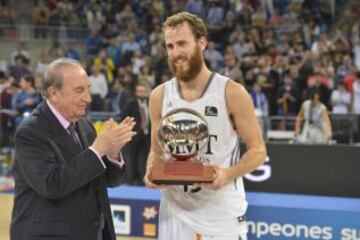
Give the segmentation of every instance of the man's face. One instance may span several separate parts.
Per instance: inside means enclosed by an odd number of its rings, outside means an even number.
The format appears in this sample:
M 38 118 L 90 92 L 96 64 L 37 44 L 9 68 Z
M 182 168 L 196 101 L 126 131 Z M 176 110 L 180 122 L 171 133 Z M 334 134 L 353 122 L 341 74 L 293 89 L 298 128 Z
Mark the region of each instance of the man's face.
M 89 88 L 89 83 L 88 78 L 86 72 L 82 68 L 78 67 L 72 67 L 70 68 L 63 69 L 64 78 L 63 79 L 62 88 L 58 89 L 51 87 L 53 89 L 49 89 L 49 98 L 54 104 L 57 109 L 67 120 L 71 122 L 75 122 L 86 114 L 87 105 L 91 102 L 91 98 Z
M 22 90 L 25 90 L 30 89 L 28 88 L 32 85 L 24 79 L 22 78 L 19 83 L 20 86 Z
M 138 99 L 143 100 L 146 98 L 146 90 L 145 86 L 141 85 L 138 85 L 136 88 L 135 94 Z
M 198 75 L 204 63 L 203 54 L 206 44 L 205 38 L 196 41 L 187 23 L 183 23 L 173 28 L 167 28 L 165 31 L 165 40 L 168 56 L 168 63 L 173 74 L 179 79 L 183 81 L 190 81 Z

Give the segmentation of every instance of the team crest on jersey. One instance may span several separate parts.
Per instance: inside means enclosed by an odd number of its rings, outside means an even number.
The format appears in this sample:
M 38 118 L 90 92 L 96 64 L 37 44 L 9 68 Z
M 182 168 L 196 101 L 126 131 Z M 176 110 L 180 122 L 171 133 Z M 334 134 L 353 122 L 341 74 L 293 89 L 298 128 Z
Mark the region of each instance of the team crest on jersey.
M 218 111 L 216 107 L 212 106 L 206 106 L 205 109 L 205 116 L 218 116 Z

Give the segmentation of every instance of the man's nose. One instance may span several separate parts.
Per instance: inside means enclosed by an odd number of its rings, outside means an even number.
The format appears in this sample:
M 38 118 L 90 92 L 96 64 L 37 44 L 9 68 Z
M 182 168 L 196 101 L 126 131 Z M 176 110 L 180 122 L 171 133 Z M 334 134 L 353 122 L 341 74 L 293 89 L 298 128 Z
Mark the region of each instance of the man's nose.
M 181 52 L 179 48 L 175 46 L 172 51 L 171 53 L 171 57 L 174 59 L 178 58 L 180 56 Z
M 86 90 L 84 95 L 83 100 L 88 103 L 90 103 L 92 99 L 91 100 L 91 95 L 89 90 Z

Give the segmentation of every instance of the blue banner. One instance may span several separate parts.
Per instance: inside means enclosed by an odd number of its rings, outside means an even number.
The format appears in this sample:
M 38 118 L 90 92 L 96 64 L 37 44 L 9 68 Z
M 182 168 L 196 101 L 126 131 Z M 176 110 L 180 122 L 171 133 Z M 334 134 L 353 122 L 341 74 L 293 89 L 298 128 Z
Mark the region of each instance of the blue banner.
M 284 240 L 303 239 L 317 239 L 356 240 L 360 240 L 360 199 L 332 197 L 312 196 L 285 194 L 255 193 L 248 193 L 247 197 L 249 204 L 247 215 L 248 229 L 248 239 Z M 146 237 L 157 237 L 160 193 L 158 190 L 149 189 L 141 187 L 122 187 L 114 189 L 109 189 L 109 195 L 111 199 L 112 208 L 116 230 L 118 235 L 124 235 Z

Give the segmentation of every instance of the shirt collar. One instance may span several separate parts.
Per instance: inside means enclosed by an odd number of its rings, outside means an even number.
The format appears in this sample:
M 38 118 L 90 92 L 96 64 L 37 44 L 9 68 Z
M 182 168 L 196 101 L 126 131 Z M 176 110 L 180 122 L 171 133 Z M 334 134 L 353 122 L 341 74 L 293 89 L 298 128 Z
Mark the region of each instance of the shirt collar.
M 55 107 L 51 105 L 51 103 L 47 100 L 46 102 L 52 112 L 63 127 L 65 129 L 69 128 L 70 122 L 64 118 L 61 114 Z

